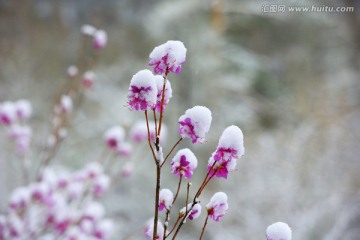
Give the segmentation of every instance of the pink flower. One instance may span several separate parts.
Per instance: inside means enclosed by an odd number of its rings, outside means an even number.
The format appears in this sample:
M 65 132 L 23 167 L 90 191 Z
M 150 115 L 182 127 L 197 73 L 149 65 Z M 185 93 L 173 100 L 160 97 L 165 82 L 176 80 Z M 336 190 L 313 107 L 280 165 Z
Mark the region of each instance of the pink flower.
M 185 63 L 186 55 L 186 49 L 183 43 L 179 41 L 169 41 L 159 46 L 154 48 L 154 50 L 150 53 L 149 58 L 150 58 L 149 62 L 149 66 L 155 66 L 154 71 L 157 74 L 161 74 L 169 72 L 173 72 L 177 74 L 180 73 L 182 64 Z
M 152 219 L 150 220 L 148 220 L 146 224 L 145 233 L 146 238 L 150 239 L 154 238 L 153 237 L 154 220 Z M 158 220 L 157 230 L 156 239 L 159 240 L 163 240 L 164 230 L 162 223 L 159 221 Z
M 227 195 L 223 192 L 218 192 L 214 194 L 210 201 L 206 206 L 207 212 L 208 212 L 208 216 L 217 222 L 224 216 L 228 209 L 228 205 L 227 200 L 228 199 Z
M 16 111 L 15 106 L 13 102 L 12 102 L 7 101 L 1 104 L 0 105 L 0 123 L 4 124 L 2 125 L 8 126 L 12 124 L 16 119 Z
M 117 150 L 117 154 L 118 152 L 119 156 L 124 157 L 129 157 L 131 155 L 132 151 L 132 145 L 130 143 L 126 142 L 122 142 L 118 147 Z
M 71 77 L 71 79 L 76 77 L 78 73 L 78 68 L 76 66 L 72 65 L 73 66 L 69 66 L 67 70 L 67 74 L 70 79 Z
M 156 104 L 157 96 L 157 89 L 153 74 L 148 70 L 141 70 L 133 76 L 130 85 L 128 95 L 128 102 L 132 110 L 140 110 L 144 111 L 145 110 L 150 109 Z
M 93 191 L 94 196 L 99 197 L 103 195 L 109 189 L 110 183 L 110 178 L 106 175 L 101 175 L 94 180 Z
M 125 131 L 122 127 L 118 126 L 113 126 L 105 132 L 104 137 L 106 143 L 109 148 L 113 150 L 117 150 L 117 149 L 124 140 L 125 136 Z
M 96 77 L 95 73 L 91 71 L 86 71 L 83 75 L 82 80 L 82 84 L 85 89 L 91 89 L 93 87 L 94 83 L 94 81 Z
M 184 178 L 188 178 L 187 179 L 192 177 L 193 172 L 197 166 L 198 162 L 196 157 L 193 152 L 190 149 L 186 148 L 185 149 L 179 150 L 174 157 L 171 163 L 172 169 L 172 173 L 177 175 L 180 176 L 184 176 Z
M 205 140 L 205 134 L 209 131 L 212 119 L 211 112 L 209 109 L 203 106 L 196 106 L 192 108 L 187 110 L 186 110 L 185 114 L 180 117 L 178 121 L 180 125 L 178 131 L 182 138 L 188 138 L 192 139 L 192 143 L 203 143 Z
M 159 211 L 163 211 L 164 209 L 169 210 L 171 208 L 174 197 L 172 192 L 168 189 L 162 189 L 159 194 L 159 202 L 158 207 Z
M 30 118 L 32 113 L 32 108 L 31 103 L 27 100 L 22 99 L 15 102 L 15 109 L 16 115 L 19 120 L 24 121 Z
M 135 166 L 134 165 L 132 162 L 126 162 L 123 166 L 121 172 L 121 176 L 125 178 L 129 177 L 133 174 Z
M 161 103 L 163 91 L 163 87 L 164 79 L 162 76 L 156 74 L 155 79 L 157 86 L 158 93 L 157 94 L 157 102 L 153 109 L 156 109 L 159 113 L 161 110 Z M 163 109 L 164 111 L 165 107 L 169 102 L 172 97 L 172 90 L 171 85 L 169 80 L 166 80 L 165 88 L 164 103 Z
M 73 103 L 71 97 L 67 95 L 63 95 L 61 98 L 60 103 L 60 105 L 62 112 L 66 113 L 70 113 L 71 112 L 73 107 Z
M 216 150 L 212 155 L 209 160 L 208 165 L 208 170 L 211 170 L 210 175 L 211 177 L 214 173 L 216 177 L 221 177 L 226 179 L 229 173 L 235 170 L 236 164 L 237 159 L 244 155 L 243 133 L 242 133 L 241 129 L 236 126 L 232 125 L 224 130 L 220 138 L 218 146 Z
M 267 227 L 266 232 L 266 234 L 267 240 L 291 240 L 292 238 L 292 233 L 291 229 L 288 225 L 288 224 L 281 222 L 277 222 Z
M 16 149 L 18 154 L 23 155 L 27 152 L 30 146 L 32 134 L 32 130 L 29 126 L 23 125 L 19 125 L 13 124 L 9 130 L 9 135 L 10 139 L 14 140 L 16 144 Z
M 191 202 L 189 205 L 188 203 L 187 210 L 190 210 L 191 209 L 188 214 L 187 218 L 191 220 L 193 220 L 199 217 L 201 213 L 201 205 L 198 203 L 195 204 L 192 209 L 191 208 L 192 204 Z M 186 209 L 184 206 L 180 211 L 181 214 L 185 214 L 186 210 Z
M 31 194 L 28 188 L 24 187 L 19 187 L 13 191 L 10 197 L 10 202 L 9 204 L 12 209 L 18 210 L 18 209 L 27 207 L 30 203 L 30 200 Z
M 103 30 L 97 30 L 94 32 L 93 39 L 93 47 L 96 49 L 101 49 L 105 47 L 107 43 L 108 38 L 107 37 L 107 33 Z

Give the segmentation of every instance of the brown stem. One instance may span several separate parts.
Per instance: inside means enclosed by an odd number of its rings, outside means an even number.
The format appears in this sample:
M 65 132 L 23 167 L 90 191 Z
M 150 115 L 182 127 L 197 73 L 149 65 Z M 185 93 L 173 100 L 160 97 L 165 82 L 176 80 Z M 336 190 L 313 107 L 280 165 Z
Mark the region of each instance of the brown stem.
M 150 147 L 153 157 L 154 160 L 157 165 L 156 157 L 151 141 L 150 137 L 150 133 L 149 124 L 147 110 L 145 110 L 145 115 L 147 127 L 148 137 L 148 143 Z
M 160 136 L 161 132 L 162 121 L 163 117 L 164 104 L 165 92 L 166 82 L 167 78 L 168 70 L 167 68 L 165 74 L 163 78 L 164 78 L 164 81 L 162 90 L 162 94 L 160 110 L 160 116 L 159 123 L 158 134 L 156 135 Z
M 160 164 L 158 160 L 155 160 L 156 162 L 157 175 L 156 180 L 156 187 L 155 192 L 156 190 L 155 199 L 155 206 L 154 223 L 153 236 L 153 240 L 156 240 L 158 220 L 158 205 L 159 201 L 160 183 L 160 179 L 161 171 Z
M 194 198 L 197 198 L 200 194 L 203 188 L 203 186 L 207 180 L 208 177 L 211 171 L 215 165 L 216 164 L 216 160 L 208 171 L 207 174 L 204 179 L 197 192 Z
M 184 139 L 182 138 L 180 138 L 175 144 L 170 151 L 166 156 L 163 162 L 162 161 L 161 168 L 165 163 L 166 161 L 169 157 L 178 144 Z
M 191 185 L 190 181 L 187 185 L 186 201 L 185 209 L 187 210 L 185 211 L 187 215 L 188 209 L 187 208 L 188 204 L 189 194 L 189 190 Z
M 173 200 L 172 204 L 174 204 L 178 196 L 179 191 L 181 186 L 182 178 L 184 176 L 180 175 L 178 186 L 177 191 Z
M 166 239 L 166 233 L 168 225 L 170 212 L 171 211 L 171 207 L 170 209 L 166 211 L 166 215 L 164 224 L 164 228 L 163 239 Z
M 174 224 L 174 225 L 170 232 L 168 232 L 170 233 L 166 235 L 166 237 L 170 236 L 175 229 L 178 223 L 181 218 L 180 214 L 178 217 L 178 218 Z
M 201 240 L 203 236 L 207 223 L 208 219 L 208 215 L 207 215 L 204 225 L 202 229 L 202 230 L 199 240 Z
M 157 129 L 157 122 L 156 111 L 154 108 L 153 113 L 153 114 L 155 125 L 155 133 L 156 137 L 158 137 L 157 134 L 158 130 Z

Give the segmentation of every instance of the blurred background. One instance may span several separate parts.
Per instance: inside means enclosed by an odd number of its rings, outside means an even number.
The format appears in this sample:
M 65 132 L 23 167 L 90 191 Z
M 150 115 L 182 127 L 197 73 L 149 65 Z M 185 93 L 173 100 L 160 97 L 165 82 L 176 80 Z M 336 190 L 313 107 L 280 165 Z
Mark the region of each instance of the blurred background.
M 204 239 L 265 239 L 265 227 L 276 221 L 286 222 L 292 227 L 294 240 L 360 240 L 360 234 L 360 82 L 359 78 L 360 22 L 360 2 L 353 0 L 276 1 L 252 0 L 117 0 L 102 1 L 96 0 L 52 0 L 0 0 L 0 102 L 25 98 L 34 104 L 34 116 L 31 121 L 34 131 L 34 149 L 32 157 L 35 161 L 49 132 L 52 104 L 66 82 L 66 68 L 75 64 L 80 43 L 82 25 L 89 24 L 107 31 L 109 39 L 107 47 L 103 50 L 96 70 L 97 78 L 94 88 L 88 92 L 82 108 L 75 117 L 54 164 L 65 165 L 75 169 L 90 161 L 96 160 L 103 149 L 103 133 L 112 125 L 121 125 L 128 129 L 134 121 L 144 117 L 142 113 L 129 111 L 127 105 L 127 91 L 132 75 L 147 67 L 148 56 L 154 47 L 172 39 L 183 41 L 187 49 L 187 60 L 180 75 L 169 75 L 174 95 L 164 117 L 168 128 L 168 137 L 164 148 L 166 153 L 177 140 L 177 119 L 189 108 L 195 105 L 204 105 L 212 109 L 213 121 L 206 143 L 195 147 L 185 140 L 180 147 L 191 147 L 200 163 L 193 180 L 195 187 L 205 174 L 208 158 L 215 149 L 222 131 L 233 123 L 244 131 L 246 155 L 238 161 L 237 170 L 227 180 L 217 179 L 211 183 L 201 198 L 203 208 L 215 191 L 225 191 L 229 197 L 229 212 L 219 223 L 209 222 Z M 108 216 L 116 220 L 116 233 L 113 239 L 143 239 L 143 225 L 153 212 L 153 191 L 155 184 L 155 168 L 149 154 L 141 155 L 147 145 L 134 148 L 133 160 L 137 162 L 133 177 L 118 180 L 104 199 Z M 17 159 L 2 136 L 0 156 L 0 211 L 5 211 L 8 193 L 20 183 Z M 286 6 L 354 6 L 353 12 L 334 13 L 324 12 L 268 12 L 268 6 L 280 4 Z M 186 223 L 177 239 L 198 239 L 205 216 L 204 212 L 200 220 Z M 175 190 L 178 179 L 171 175 L 169 166 L 165 166 L 162 186 Z M 184 186 L 176 209 L 183 207 L 185 200 Z

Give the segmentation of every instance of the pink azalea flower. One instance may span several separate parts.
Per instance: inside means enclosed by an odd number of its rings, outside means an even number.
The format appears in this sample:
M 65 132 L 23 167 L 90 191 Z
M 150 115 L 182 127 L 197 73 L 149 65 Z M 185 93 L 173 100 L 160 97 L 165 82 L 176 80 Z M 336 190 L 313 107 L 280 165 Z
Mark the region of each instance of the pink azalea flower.
M 30 118 L 32 113 L 32 108 L 31 103 L 27 100 L 22 99 L 17 101 L 16 101 L 14 105 L 15 105 L 15 109 L 16 115 L 19 120 L 24 121 Z
M 114 126 L 110 128 L 105 132 L 104 137 L 106 144 L 109 148 L 113 150 L 117 150 L 117 149 L 124 140 L 125 136 L 125 131 L 122 127 L 118 126 Z
M 196 203 L 188 214 L 187 218 L 191 220 L 193 220 L 199 217 L 201 213 L 201 205 L 198 203 Z M 186 210 L 186 209 L 184 206 L 180 211 L 181 214 L 185 214 Z M 191 202 L 189 205 L 188 203 L 187 210 L 189 210 L 191 208 L 192 204 Z
M 159 202 L 158 207 L 159 211 L 163 211 L 164 209 L 169 210 L 171 208 L 174 197 L 172 192 L 168 189 L 162 189 L 159 194 Z
M 146 238 L 151 239 L 153 238 L 153 234 L 154 222 L 153 224 L 154 220 L 152 218 L 150 221 L 149 219 L 146 225 L 145 234 Z M 157 230 L 156 239 L 159 240 L 163 240 L 164 230 L 162 223 L 159 221 L 158 220 Z
M 220 138 L 218 146 L 216 150 L 212 155 L 209 160 L 208 165 L 208 170 L 210 170 L 210 177 L 215 173 L 215 177 L 221 177 L 226 179 L 229 173 L 235 170 L 236 164 L 237 159 L 244 155 L 243 134 L 240 128 L 234 125 L 225 129 Z
M 217 222 L 224 216 L 228 209 L 228 205 L 227 200 L 228 199 L 227 195 L 223 192 L 218 192 L 214 194 L 210 201 L 206 206 L 207 211 L 210 218 Z
M 145 110 L 150 109 L 156 104 L 157 96 L 157 87 L 154 79 L 154 75 L 148 70 L 141 70 L 133 76 L 130 85 L 128 95 L 128 100 L 129 105 L 132 110 L 140 110 L 144 111 Z
M 288 224 L 281 222 L 277 222 L 267 227 L 266 232 L 266 236 L 267 240 L 291 240 L 292 238 L 292 233 L 291 229 L 288 225 Z
M 82 79 L 82 86 L 86 89 L 91 89 L 93 87 L 96 76 L 94 72 L 92 71 L 87 71 L 83 74 Z
M 190 149 L 186 148 L 186 149 L 179 150 L 174 157 L 171 163 L 172 169 L 172 173 L 178 175 L 178 176 L 182 176 L 187 179 L 192 177 L 193 173 L 193 172 L 197 166 L 198 162 L 196 157 L 192 151 Z
M 97 30 L 94 32 L 93 39 L 93 47 L 96 49 L 101 49 L 105 47 L 107 43 L 108 38 L 107 37 L 107 33 L 103 30 Z
M 8 126 L 12 124 L 16 119 L 16 111 L 15 106 L 13 102 L 12 102 L 7 101 L 1 104 L 0 105 L 0 123 L 4 124 L 2 125 Z
M 149 58 L 150 58 L 149 62 L 149 66 L 155 66 L 153 71 L 157 74 L 161 74 L 169 72 L 173 72 L 177 74 L 180 73 L 182 64 L 185 63 L 186 55 L 186 49 L 183 43 L 179 41 L 169 41 L 159 46 L 154 48 L 154 50 L 150 53 Z
M 156 83 L 158 92 L 157 95 L 157 102 L 155 106 L 153 106 L 153 109 L 156 109 L 159 113 L 161 110 L 161 103 L 163 91 L 163 87 L 164 79 L 162 76 L 158 75 L 156 75 L 155 78 Z M 171 85 L 169 80 L 166 80 L 165 88 L 164 103 L 163 109 L 164 111 L 165 107 L 169 102 L 172 97 L 172 90 Z
M 196 106 L 192 108 L 187 110 L 186 110 L 185 114 L 180 117 L 178 123 L 179 121 L 180 126 L 178 131 L 182 138 L 188 138 L 192 139 L 192 143 L 203 143 L 205 140 L 205 134 L 209 131 L 212 119 L 211 112 L 209 109 L 203 106 Z

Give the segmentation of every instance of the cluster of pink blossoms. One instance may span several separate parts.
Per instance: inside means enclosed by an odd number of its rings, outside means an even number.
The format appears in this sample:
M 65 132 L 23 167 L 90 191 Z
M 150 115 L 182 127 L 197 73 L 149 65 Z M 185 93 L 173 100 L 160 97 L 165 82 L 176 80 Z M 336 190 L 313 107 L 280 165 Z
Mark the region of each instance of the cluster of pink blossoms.
M 222 134 L 220 138 L 218 146 L 216 150 L 212 155 L 209 160 L 208 164 L 208 168 L 211 172 L 211 176 L 215 175 L 216 177 L 227 178 L 228 174 L 229 173 L 235 170 L 236 162 L 240 157 L 244 155 L 244 145 L 243 134 L 240 128 L 234 125 L 225 129 Z
M 160 112 L 161 108 L 161 104 L 163 92 L 163 84 L 165 80 L 162 76 L 158 76 L 154 75 L 151 71 L 145 69 L 138 72 L 132 77 L 129 89 L 128 98 L 128 103 L 131 109 L 137 111 L 139 110 L 144 111 L 150 109 L 154 110 L 155 109 Z M 163 107 L 167 105 L 170 100 L 172 96 L 172 91 L 170 82 L 166 79 Z
M 18 188 L 13 191 L 10 197 L 9 207 L 6 215 L 0 215 L 0 239 L 5 240 L 37 239 L 50 240 L 60 239 L 65 240 L 83 239 L 104 240 L 110 237 L 113 227 L 113 223 L 108 219 L 104 218 L 105 211 L 103 205 L 96 200 L 96 199 L 104 194 L 109 188 L 110 180 L 108 176 L 104 174 L 101 165 L 94 163 L 90 163 L 83 169 L 72 174 L 66 171 L 55 171 L 49 168 L 44 170 L 40 181 L 33 183 L 28 186 Z
M 212 119 L 211 112 L 207 107 L 201 106 L 196 106 L 192 108 L 187 110 L 186 110 L 185 114 L 179 118 L 179 123 L 180 127 L 179 127 L 178 131 L 182 138 L 190 138 L 192 141 L 192 143 L 203 143 L 205 140 L 205 136 L 207 133 L 209 131 Z
M 16 146 L 17 152 L 20 155 L 24 155 L 28 150 L 30 146 L 32 134 L 32 129 L 26 124 L 28 119 L 32 116 L 32 108 L 31 103 L 27 100 L 19 100 L 15 102 L 6 101 L 6 102 L 0 103 L 0 124 L 7 130 L 7 134 L 10 140 L 14 142 Z
M 182 176 L 188 179 L 192 177 L 193 173 L 197 166 L 198 162 L 196 157 L 192 151 L 190 149 L 186 148 L 178 151 L 171 162 L 172 172 L 174 174 L 178 175 L 179 177 Z

